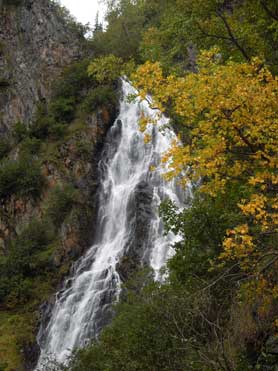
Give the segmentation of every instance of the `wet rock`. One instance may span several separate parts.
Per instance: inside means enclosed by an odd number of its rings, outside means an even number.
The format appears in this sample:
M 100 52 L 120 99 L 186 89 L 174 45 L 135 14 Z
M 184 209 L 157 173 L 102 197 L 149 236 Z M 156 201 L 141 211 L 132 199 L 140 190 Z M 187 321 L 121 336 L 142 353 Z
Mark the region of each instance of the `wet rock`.
M 147 253 L 149 249 L 151 242 L 149 239 L 150 226 L 153 215 L 152 205 L 153 193 L 153 189 L 146 181 L 141 181 L 136 188 L 133 196 L 129 201 L 127 208 L 127 214 L 128 212 L 127 220 L 129 224 L 130 233 L 130 237 L 125 247 L 125 252 L 124 256 L 119 263 L 117 267 L 117 270 L 123 282 L 125 282 L 128 278 L 136 269 L 140 263 L 148 260 Z
M 40 315 L 40 330 L 38 334 L 38 338 L 42 339 L 44 338 L 43 335 L 44 330 L 47 326 L 51 317 L 53 306 L 55 302 L 55 296 L 52 296 L 50 299 L 42 304 L 39 309 Z M 36 360 L 37 361 L 40 352 L 38 352 Z M 43 342 L 41 339 L 41 344 L 43 344 Z
M 35 367 L 36 366 L 38 357 L 39 357 L 40 349 L 37 343 L 28 343 L 23 346 L 23 351 L 25 362 L 25 369 L 28 370 L 33 370 Z

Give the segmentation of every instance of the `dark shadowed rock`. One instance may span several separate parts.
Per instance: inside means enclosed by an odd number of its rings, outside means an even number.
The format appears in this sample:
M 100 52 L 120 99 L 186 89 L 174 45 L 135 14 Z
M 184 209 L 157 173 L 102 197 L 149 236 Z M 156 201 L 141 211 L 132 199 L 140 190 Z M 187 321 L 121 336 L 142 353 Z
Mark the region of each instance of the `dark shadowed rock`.
M 136 188 L 133 197 L 129 200 L 127 214 L 127 220 L 129 224 L 130 236 L 125 248 L 125 254 L 118 265 L 117 269 L 122 280 L 126 281 L 132 272 L 134 272 L 140 263 L 141 262 L 147 261 L 148 257 L 145 255 L 148 249 L 150 243 L 149 238 L 150 226 L 153 215 L 152 205 L 153 193 L 153 188 L 145 181 L 141 181 Z

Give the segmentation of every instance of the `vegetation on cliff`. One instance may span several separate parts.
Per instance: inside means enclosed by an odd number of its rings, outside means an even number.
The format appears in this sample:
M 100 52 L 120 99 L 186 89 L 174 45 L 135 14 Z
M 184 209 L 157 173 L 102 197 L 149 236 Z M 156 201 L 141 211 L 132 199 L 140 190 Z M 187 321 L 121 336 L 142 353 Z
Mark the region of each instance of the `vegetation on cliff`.
M 71 64 L 63 70 L 52 86 L 51 99 L 41 99 L 37 106 L 36 113 L 30 122 L 14 122 L 13 126 L 0 139 L 0 267 L 0 369 L 5 371 L 31 369 L 35 365 L 38 355 L 36 340 L 40 316 L 39 307 L 56 292 L 57 286 L 68 272 L 73 260 L 77 259 L 90 242 L 92 232 L 91 227 L 96 213 L 95 196 L 97 184 L 96 171 L 99 153 L 106 132 L 116 113 L 117 99 L 117 82 L 111 81 L 101 84 L 88 74 L 89 59 L 84 57 L 79 61 Z M 67 25 L 69 33 L 84 32 L 66 10 L 53 3 L 51 11 L 58 12 L 62 22 Z M 16 5 L 21 6 L 20 2 L 4 2 L 8 14 L 10 6 Z

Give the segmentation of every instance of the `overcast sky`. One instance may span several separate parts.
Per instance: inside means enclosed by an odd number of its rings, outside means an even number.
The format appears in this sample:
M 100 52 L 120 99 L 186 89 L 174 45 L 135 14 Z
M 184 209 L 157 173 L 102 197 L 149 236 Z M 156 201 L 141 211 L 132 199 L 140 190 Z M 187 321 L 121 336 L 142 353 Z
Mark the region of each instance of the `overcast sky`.
M 103 9 L 103 5 L 101 5 L 102 0 L 60 0 L 61 4 L 67 7 L 70 11 L 77 19 L 80 22 L 84 24 L 89 23 L 94 26 L 96 16 L 98 10 L 100 14 L 100 21 L 102 20 L 104 11 Z

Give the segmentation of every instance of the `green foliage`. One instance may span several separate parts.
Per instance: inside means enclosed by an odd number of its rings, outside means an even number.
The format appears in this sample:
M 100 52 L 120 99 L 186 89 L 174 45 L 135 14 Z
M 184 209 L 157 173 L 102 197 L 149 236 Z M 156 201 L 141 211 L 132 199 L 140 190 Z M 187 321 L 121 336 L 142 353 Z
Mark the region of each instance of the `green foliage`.
M 164 284 L 160 285 L 151 281 L 149 274 L 140 273 L 129 281 L 126 287 L 127 291 L 121 303 L 115 306 L 116 316 L 111 325 L 106 328 L 101 335 L 99 340 L 83 350 L 78 351 L 74 357 L 70 366 L 70 370 L 115 371 L 124 370 L 128 371 L 163 370 L 168 371 L 177 370 L 212 370 L 220 369 L 221 362 L 225 362 L 225 349 L 220 350 L 220 339 L 217 327 L 223 319 L 217 303 L 209 290 L 200 290 L 193 292 L 192 288 Z M 213 353 L 219 346 L 218 353 Z
M 149 60 L 153 62 L 159 61 L 166 69 L 180 73 L 189 68 L 195 68 L 195 56 L 198 50 L 210 48 L 216 45 L 221 48 L 221 54 L 224 59 L 231 58 L 240 61 L 249 59 L 253 56 L 259 56 L 273 66 L 272 70 L 277 70 L 277 57 L 276 53 L 278 38 L 277 24 L 278 14 L 276 0 L 264 0 L 226 1 L 210 0 L 205 3 L 201 0 L 194 1 L 188 0 L 160 0 L 140 1 L 122 0 L 117 2 L 111 2 L 107 15 L 108 26 L 105 31 L 96 32 L 92 41 L 92 47 L 98 55 L 104 55 L 113 54 L 126 60 L 132 57 L 138 62 Z
M 22 274 L 27 276 L 32 275 L 35 273 L 34 267 L 36 266 L 35 262 L 30 259 L 31 257 L 35 258 L 36 253 L 46 248 L 53 238 L 51 234 L 51 229 L 49 225 L 35 220 L 24 229 L 16 239 L 12 241 L 9 249 L 9 253 L 7 261 L 5 266 L 7 270 L 7 275 L 10 276 L 16 274 Z
M 89 77 L 87 73 L 87 69 L 89 64 L 89 60 L 85 59 L 75 63 L 67 67 L 66 67 L 61 77 L 54 86 L 54 98 L 74 99 L 74 101 L 78 101 L 82 99 L 82 95 L 79 93 L 85 90 L 92 86 L 93 82 Z
M 3 6 L 19 6 L 23 4 L 23 0 L 3 0 Z
M 165 290 L 163 293 L 154 287 L 147 292 L 135 295 L 130 293 L 127 300 L 116 308 L 117 316 L 112 325 L 105 329 L 101 336 L 100 341 L 87 349 L 81 351 L 77 354 L 77 358 L 73 361 L 72 370 L 90 370 L 94 371 L 101 370 L 113 371 L 124 370 L 128 371 L 157 369 L 162 370 L 182 370 L 185 366 L 185 352 L 181 347 L 181 339 L 176 338 L 170 329 L 171 318 L 166 322 L 161 322 L 162 317 L 166 317 L 175 306 L 175 311 L 180 310 L 184 302 L 178 302 Z M 163 304 L 164 311 L 161 310 Z
M 34 220 L 17 236 L 17 237 L 10 242 L 7 255 L 0 257 L 0 301 L 5 302 L 9 307 L 13 307 L 16 305 L 25 303 L 32 298 L 32 291 L 34 284 L 33 278 L 40 272 L 46 269 L 49 263 L 49 258 L 47 257 L 43 262 L 39 257 L 41 252 L 47 249 L 48 245 L 52 242 L 54 237 L 49 224 Z
M 171 231 L 181 236 L 182 240 L 175 245 L 176 254 L 168 263 L 170 271 L 171 279 L 184 284 L 190 281 L 191 276 L 204 277 L 206 280 L 210 276 L 208 272 L 211 266 L 213 259 L 217 257 L 222 249 L 222 243 L 227 229 L 234 227 L 242 219 L 237 210 L 237 204 L 246 193 L 245 189 L 239 186 L 229 187 L 226 194 L 218 194 L 216 198 L 212 198 L 206 195 L 195 193 L 194 198 L 190 207 L 182 211 L 178 211 L 174 204 L 168 201 L 161 204 L 160 211 L 164 221 L 166 231 Z
M 56 121 L 54 117 L 48 111 L 46 105 L 41 105 L 38 110 L 37 117 L 35 121 L 32 125 L 29 130 L 29 134 L 31 138 L 34 138 L 40 140 L 48 138 L 54 140 L 60 139 L 64 135 L 66 128 L 64 124 Z M 63 112 L 60 112 L 61 117 Z
M 41 142 L 39 139 L 32 137 L 27 137 L 26 139 L 21 142 L 20 149 L 20 155 L 25 157 L 37 155 L 39 152 L 41 146 Z
M 116 102 L 116 96 L 115 89 L 114 89 L 109 86 L 102 85 L 92 90 L 91 90 L 81 104 L 79 109 L 81 113 L 89 114 L 90 113 L 98 108 L 102 107 L 103 106 L 114 105 Z
M 31 197 L 35 198 L 39 196 L 44 183 L 43 177 L 41 173 L 39 164 L 33 161 L 29 157 L 23 158 L 17 161 L 7 160 L 2 163 L 0 167 L 0 198 L 3 202 L 8 199 L 13 195 L 16 195 L 18 197 Z
M 53 116 L 54 120 L 57 122 L 66 123 L 71 121 L 74 117 L 74 98 L 72 97 L 66 98 L 62 97 L 58 97 L 52 101 L 49 107 L 49 110 Z
M 11 148 L 11 146 L 10 142 L 8 138 L 4 138 L 0 139 L 0 161 L 10 152 Z
M 194 53 L 193 45 L 199 49 L 207 49 L 218 45 L 221 50 L 221 56 L 225 59 L 232 57 L 237 61 L 249 60 L 253 56 L 259 56 L 264 59 L 275 68 L 277 64 L 277 55 L 273 52 L 277 47 L 277 5 L 275 1 L 246 0 L 241 2 L 210 0 L 205 2 L 198 0 L 193 3 L 189 0 L 173 0 L 161 15 L 160 24 L 150 27 L 144 34 L 141 49 L 143 58 L 154 62 L 159 60 L 163 66 L 172 70 L 178 69 L 180 71 L 192 66 L 190 59 Z
M 120 0 L 115 6 L 111 6 L 106 17 L 108 24 L 106 31 L 104 32 L 99 31 L 95 33 L 92 42 L 92 49 L 99 55 L 107 55 L 112 54 L 125 60 L 128 60 L 131 56 L 135 58 L 138 56 L 138 49 L 142 33 L 146 19 L 144 12 L 143 2 L 132 1 L 130 0 Z
M 88 75 L 89 61 L 85 59 L 80 62 L 75 63 L 65 69 L 63 75 L 54 85 L 54 92 L 49 104 L 43 103 L 39 104 L 34 121 L 27 130 L 21 123 L 17 123 L 14 128 L 14 137 L 18 143 L 26 138 L 25 142 L 21 144 L 23 151 L 34 154 L 39 150 L 40 141 L 47 139 L 51 141 L 59 140 L 65 137 L 69 126 L 75 119 L 78 115 L 82 117 L 91 113 L 100 106 L 107 105 L 114 105 L 116 102 L 115 82 L 113 79 L 118 79 L 119 73 L 111 79 L 109 78 L 105 79 L 105 84 L 100 85 L 95 79 Z M 112 63 L 106 63 L 104 59 L 104 65 L 115 73 L 115 68 L 119 71 L 120 63 L 116 66 Z M 115 62 L 114 56 L 110 62 Z
M 72 209 L 74 205 L 78 202 L 78 194 L 77 190 L 70 185 L 62 187 L 57 187 L 53 189 L 49 197 L 47 206 L 46 207 L 46 217 L 50 218 L 50 219 L 53 224 L 55 228 L 58 228 L 63 222 Z
M 18 121 L 14 126 L 12 129 L 12 135 L 17 143 L 19 143 L 28 136 L 28 130 L 27 126 L 23 124 L 24 123 Z
M 0 90 L 8 88 L 10 85 L 10 81 L 4 78 L 0 78 Z
M 107 55 L 109 56 L 94 59 L 88 66 L 88 75 L 93 78 L 100 83 L 107 83 L 112 82 L 118 79 L 122 74 L 123 60 L 120 58 L 113 55 Z
M 76 151 L 79 157 L 84 160 L 87 161 L 91 159 L 92 155 L 92 147 L 90 142 L 83 139 L 76 143 Z

